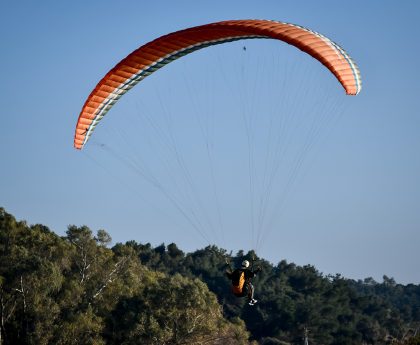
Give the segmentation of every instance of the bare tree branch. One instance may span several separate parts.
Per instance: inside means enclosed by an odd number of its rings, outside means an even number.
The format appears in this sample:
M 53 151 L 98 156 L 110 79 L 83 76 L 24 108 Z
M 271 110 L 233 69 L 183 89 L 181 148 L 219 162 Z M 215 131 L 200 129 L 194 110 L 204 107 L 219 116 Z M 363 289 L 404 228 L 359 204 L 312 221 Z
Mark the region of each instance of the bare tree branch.
M 119 273 L 122 268 L 124 263 L 127 261 L 127 257 L 124 257 L 118 262 L 114 265 L 114 269 L 110 272 L 105 280 L 105 281 L 93 296 L 92 299 L 93 299 L 97 298 L 108 285 L 108 284 L 112 283 L 114 275 Z

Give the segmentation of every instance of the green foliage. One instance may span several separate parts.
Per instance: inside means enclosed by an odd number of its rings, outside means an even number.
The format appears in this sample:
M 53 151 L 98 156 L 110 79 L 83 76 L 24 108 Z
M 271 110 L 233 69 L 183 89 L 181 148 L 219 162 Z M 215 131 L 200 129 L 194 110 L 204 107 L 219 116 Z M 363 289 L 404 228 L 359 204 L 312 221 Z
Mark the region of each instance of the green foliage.
M 243 323 L 236 320 L 228 321 L 224 319 L 216 298 L 202 281 L 177 275 L 170 276 L 148 270 L 138 260 L 138 248 L 132 245 L 117 245 L 111 250 L 106 247 L 111 241 L 110 235 L 103 230 L 99 230 L 95 237 L 88 227 L 69 226 L 65 237 L 61 238 L 42 225 L 29 226 L 24 222 L 17 222 L 12 215 L 0 208 L 0 317 L 1 323 L 0 344 L 137 344 L 141 338 L 141 344 L 247 344 L 248 334 Z M 185 255 L 171 244 L 167 255 L 172 263 Z
M 18 221 L 0 207 L 0 344 L 209 344 L 220 345 L 249 344 L 249 335 L 254 339 L 253 344 L 303 344 L 305 334 L 311 344 L 398 344 L 409 345 L 420 344 L 417 334 L 420 327 L 420 286 L 411 284 L 404 286 L 384 275 L 382 284 L 368 278 L 362 281 L 353 281 L 339 276 L 325 276 L 309 265 L 301 267 L 283 260 L 275 266 L 259 258 L 252 252 L 229 255 L 225 250 L 212 246 L 186 254 L 174 244 L 153 246 L 132 241 L 109 248 L 111 237 L 104 229 L 95 234 L 86 226 L 69 226 L 65 237 L 59 237 L 42 224 L 29 226 L 23 221 Z M 233 296 L 225 273 L 227 256 L 232 266 L 239 266 L 243 259 L 256 259 L 255 265 L 261 266 L 262 270 L 254 280 L 258 304 L 252 307 L 244 300 Z
M 263 270 L 253 282 L 256 289 L 256 297 L 259 301 L 255 307 L 248 307 L 244 300 L 235 298 L 230 291 L 229 283 L 224 275 L 226 251 L 213 246 L 187 254 L 181 252 L 174 258 L 169 254 L 170 250 L 163 245 L 153 248 L 150 244 L 142 245 L 132 241 L 127 244 L 135 250 L 142 264 L 156 270 L 172 274 L 178 272 L 188 277 L 197 277 L 206 283 L 210 290 L 216 294 L 227 318 L 239 317 L 244 320 L 253 337 L 263 343 L 301 344 L 305 328 L 309 329 L 309 344 L 387 344 L 402 338 L 408 327 L 420 327 L 420 286 L 410 284 L 406 286 L 399 285 L 391 278 L 384 276 L 384 283 L 378 283 L 369 277 L 363 282 L 346 279 L 340 276 L 325 276 L 309 265 L 301 267 L 283 260 L 276 267 L 257 257 L 257 263 Z M 245 253 L 241 251 L 229 259 L 233 266 L 239 266 L 243 259 L 252 260 L 256 253 Z
M 198 279 L 190 280 L 178 274 L 171 276 L 155 273 L 150 273 L 150 283 L 141 288 L 134 296 L 119 301 L 110 318 L 110 328 L 114 330 L 112 337 L 112 341 L 119 344 L 131 344 L 137 342 L 143 344 L 199 344 L 222 339 L 227 340 L 236 340 L 235 344 L 246 343 L 247 337 L 243 325 L 236 327 L 224 320 L 214 294 L 210 293 L 206 285 Z M 231 333 L 236 328 L 236 334 Z

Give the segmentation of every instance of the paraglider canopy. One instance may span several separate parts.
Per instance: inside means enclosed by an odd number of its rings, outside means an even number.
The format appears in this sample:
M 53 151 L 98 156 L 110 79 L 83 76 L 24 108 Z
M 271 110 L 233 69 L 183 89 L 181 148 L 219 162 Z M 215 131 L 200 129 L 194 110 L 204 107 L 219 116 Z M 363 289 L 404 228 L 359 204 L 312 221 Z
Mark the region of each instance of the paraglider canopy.
M 171 33 L 156 39 L 140 47 L 121 61 L 103 77 L 88 97 L 79 116 L 74 137 L 74 147 L 81 150 L 88 140 L 97 124 L 121 96 L 143 79 L 165 65 L 183 56 L 200 49 L 214 45 L 244 39 L 250 39 L 263 38 L 280 40 L 296 47 L 318 60 L 330 70 L 342 85 L 348 95 L 357 95 L 361 89 L 361 79 L 358 67 L 347 53 L 338 45 L 326 37 L 312 30 L 293 24 L 267 20 L 231 20 L 194 27 Z

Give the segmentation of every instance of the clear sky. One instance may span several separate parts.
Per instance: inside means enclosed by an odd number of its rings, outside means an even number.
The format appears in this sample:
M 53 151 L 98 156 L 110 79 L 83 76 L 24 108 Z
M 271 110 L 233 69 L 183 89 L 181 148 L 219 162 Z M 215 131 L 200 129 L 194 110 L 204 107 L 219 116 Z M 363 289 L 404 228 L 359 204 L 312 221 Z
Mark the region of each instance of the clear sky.
M 278 80 L 269 76 L 290 69 L 313 85 L 332 85 L 332 101 L 345 96 L 339 84 L 321 66 L 292 47 L 263 42 L 245 42 L 201 51 L 174 62 L 143 81 L 112 109 L 93 135 L 95 141 L 82 152 L 73 149 L 74 128 L 83 102 L 101 77 L 120 60 L 142 44 L 167 33 L 192 26 L 228 19 L 270 19 L 299 24 L 321 33 L 343 46 L 357 62 L 362 73 L 363 89 L 360 95 L 340 101 L 343 114 L 309 152 L 280 210 L 272 203 L 272 226 L 258 247 L 258 254 L 274 263 L 284 259 L 301 265 L 310 263 L 327 275 L 337 273 L 356 279 L 372 277 L 380 282 L 384 273 L 402 283 L 420 283 L 420 144 L 419 69 L 420 2 L 416 1 L 175 1 L 101 1 L 12 1 L 2 3 L 0 14 L 1 60 L 0 108 L 1 128 L 0 205 L 19 219 L 46 225 L 59 234 L 64 234 L 69 224 L 87 225 L 93 230 L 106 229 L 116 241 L 133 240 L 155 244 L 175 242 L 184 250 L 191 251 L 213 242 L 229 250 L 254 248 L 255 230 L 250 209 L 249 174 L 246 170 L 247 141 L 232 129 L 239 124 L 228 120 L 225 113 L 239 114 L 245 106 L 247 114 L 277 109 L 276 82 L 282 93 Z M 155 163 L 156 157 L 173 160 L 168 151 L 150 149 L 157 135 L 151 127 L 134 125 L 131 119 L 140 117 L 146 123 L 155 112 L 164 114 L 155 124 L 163 127 L 175 118 L 180 120 L 169 133 L 176 133 L 178 144 L 192 174 L 190 181 L 203 202 L 201 211 L 195 211 L 196 201 L 185 198 L 186 207 L 180 212 L 162 194 L 182 196 L 188 188 L 180 183 L 178 192 L 171 187 L 171 178 L 182 180 L 186 176 L 172 170 L 175 162 L 168 162 L 166 176 Z M 159 191 L 121 160 L 130 157 L 106 155 L 97 144 L 113 145 L 114 138 L 123 132 L 129 140 L 140 137 L 138 155 L 166 187 Z M 205 128 L 214 132 L 211 170 L 204 159 L 196 133 L 203 129 L 201 121 L 211 118 L 211 110 L 217 122 Z M 253 70 L 262 60 L 268 67 L 274 53 L 281 64 L 264 74 L 263 86 L 253 89 Z M 242 77 L 246 78 L 241 90 L 245 96 L 257 94 L 258 101 L 235 104 L 230 83 L 241 82 Z M 256 175 L 263 164 L 264 134 L 257 132 L 255 141 L 260 145 L 253 153 Z M 281 172 L 269 198 L 283 201 Z M 297 99 L 294 111 L 302 105 L 307 112 L 313 105 L 295 91 L 291 95 Z M 192 214 L 201 223 L 211 222 L 214 228 L 194 229 L 188 221 Z M 206 108 L 198 123 L 189 122 L 188 115 Z M 252 187 L 258 204 L 259 179 L 255 177 Z M 292 88 L 295 73 L 285 71 Z M 270 85 L 270 91 L 264 90 L 264 85 Z M 181 212 L 192 212 L 186 218 Z

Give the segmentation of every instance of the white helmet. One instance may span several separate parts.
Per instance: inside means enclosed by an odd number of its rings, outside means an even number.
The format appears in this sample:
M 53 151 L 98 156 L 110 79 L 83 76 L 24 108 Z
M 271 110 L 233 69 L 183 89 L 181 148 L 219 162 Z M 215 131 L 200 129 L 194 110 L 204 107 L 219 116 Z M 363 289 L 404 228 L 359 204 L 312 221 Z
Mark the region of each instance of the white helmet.
M 244 260 L 242 263 L 242 267 L 244 268 L 248 268 L 249 266 L 249 261 L 248 260 Z

